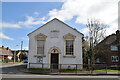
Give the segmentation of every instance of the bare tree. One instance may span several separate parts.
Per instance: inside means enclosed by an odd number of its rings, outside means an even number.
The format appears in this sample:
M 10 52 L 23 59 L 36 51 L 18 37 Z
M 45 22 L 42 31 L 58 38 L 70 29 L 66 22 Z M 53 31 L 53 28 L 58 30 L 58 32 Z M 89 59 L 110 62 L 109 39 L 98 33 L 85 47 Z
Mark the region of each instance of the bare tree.
M 106 37 L 106 32 L 105 34 L 106 30 L 105 28 L 108 26 L 102 23 L 98 20 L 94 20 L 90 19 L 92 20 L 88 20 L 88 23 L 86 25 L 88 29 L 89 35 L 88 33 L 89 38 L 88 36 L 89 41 L 92 41 L 92 46 L 94 47 L 95 46 L 102 40 Z
M 88 36 L 86 38 L 89 44 L 90 44 L 90 48 L 88 52 L 90 56 L 89 55 L 90 61 L 90 63 L 93 64 L 95 63 L 94 58 L 95 51 L 94 48 L 96 45 L 106 37 L 106 33 L 105 35 L 107 25 L 106 25 L 102 23 L 98 20 L 94 20 L 92 19 L 87 21 L 89 22 L 86 24 L 86 25 L 88 29 Z

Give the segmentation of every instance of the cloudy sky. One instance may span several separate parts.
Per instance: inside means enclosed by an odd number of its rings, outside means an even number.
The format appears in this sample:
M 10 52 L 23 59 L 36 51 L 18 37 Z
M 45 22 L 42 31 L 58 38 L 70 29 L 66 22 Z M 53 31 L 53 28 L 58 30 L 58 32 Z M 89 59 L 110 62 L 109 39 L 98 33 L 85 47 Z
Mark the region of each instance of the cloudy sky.
M 27 34 L 31 32 L 47 22 L 54 18 L 57 18 L 63 21 L 69 25 L 75 28 L 81 32 L 86 35 L 87 34 L 87 30 L 85 24 L 86 24 L 88 19 L 97 19 L 103 23 L 110 26 L 106 29 L 107 31 L 107 35 L 109 35 L 115 32 L 118 28 L 118 1 L 120 0 L 61 0 L 64 2 L 3 2 L 2 5 L 2 22 L 0 22 L 0 26 L 2 30 L 0 33 L 0 37 L 2 40 L 2 44 L 0 45 L 3 45 L 12 49 L 20 49 L 20 44 L 22 40 L 23 42 L 23 49 L 28 49 L 28 39 Z

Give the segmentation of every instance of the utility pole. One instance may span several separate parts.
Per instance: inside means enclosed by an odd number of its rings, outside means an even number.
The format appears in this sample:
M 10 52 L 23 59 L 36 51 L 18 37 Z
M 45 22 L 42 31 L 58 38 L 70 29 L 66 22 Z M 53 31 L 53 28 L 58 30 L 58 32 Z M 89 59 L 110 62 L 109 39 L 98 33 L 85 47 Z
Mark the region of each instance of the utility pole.
M 17 50 L 14 50 L 14 64 L 16 61 L 16 57 L 17 53 L 16 55 Z M 17 47 L 19 45 L 14 46 Z
M 22 53 L 23 41 L 21 41 L 21 50 L 20 59 L 20 63 L 22 60 L 21 61 L 22 57 L 22 55 L 21 57 Z
M 16 51 L 14 51 L 14 62 L 15 64 L 16 52 Z

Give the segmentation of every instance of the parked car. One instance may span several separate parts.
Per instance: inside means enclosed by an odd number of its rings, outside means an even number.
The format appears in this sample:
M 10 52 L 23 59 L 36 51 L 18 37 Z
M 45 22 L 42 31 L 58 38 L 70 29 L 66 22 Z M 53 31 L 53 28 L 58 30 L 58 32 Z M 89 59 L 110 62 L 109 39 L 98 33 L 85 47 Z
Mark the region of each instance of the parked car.
M 26 59 L 22 62 L 27 63 L 28 63 L 28 59 Z

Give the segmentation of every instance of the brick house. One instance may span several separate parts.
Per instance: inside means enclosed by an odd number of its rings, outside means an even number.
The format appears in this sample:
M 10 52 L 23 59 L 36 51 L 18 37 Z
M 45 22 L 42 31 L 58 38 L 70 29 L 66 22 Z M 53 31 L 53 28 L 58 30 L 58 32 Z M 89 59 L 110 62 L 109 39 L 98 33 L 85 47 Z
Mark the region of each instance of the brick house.
M 4 47 L 3 45 L 1 48 L 0 46 L 0 62 L 11 62 L 12 61 L 13 53 L 12 55 L 11 49 L 7 48 L 9 47 L 5 48 Z
M 104 63 L 108 65 L 108 66 L 115 65 L 120 65 L 120 32 L 118 29 L 115 34 L 110 35 L 107 37 L 96 46 L 95 49 L 96 53 L 97 53 L 95 57 L 96 57 L 96 63 Z

